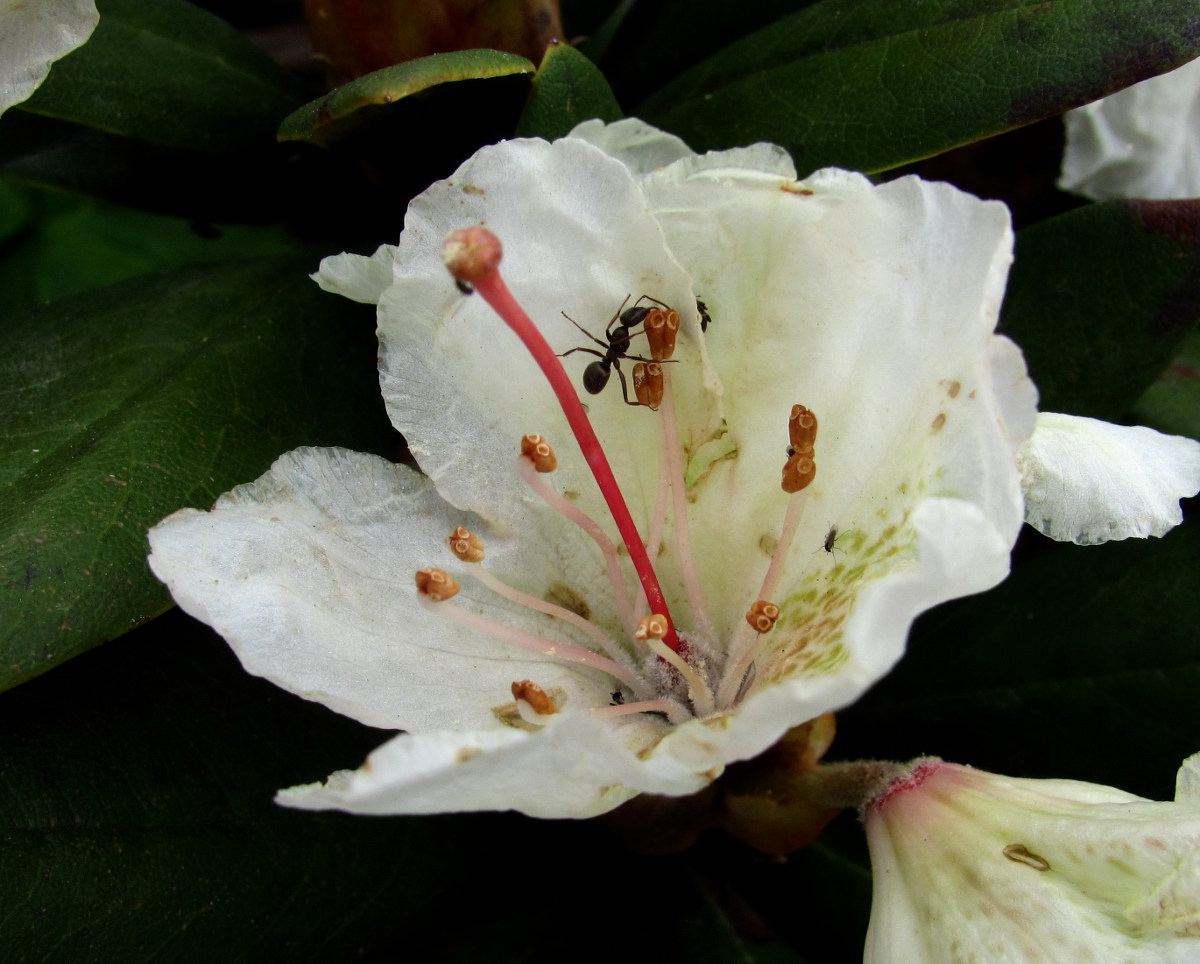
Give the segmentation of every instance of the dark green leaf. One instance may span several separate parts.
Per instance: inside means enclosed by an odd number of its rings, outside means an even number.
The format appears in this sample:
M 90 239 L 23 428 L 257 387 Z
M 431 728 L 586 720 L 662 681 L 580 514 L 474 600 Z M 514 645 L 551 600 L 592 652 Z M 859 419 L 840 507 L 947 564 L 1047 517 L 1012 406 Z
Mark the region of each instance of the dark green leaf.
M 338 443 L 377 450 L 385 443 L 386 424 L 373 371 L 374 343 L 370 310 L 322 293 L 304 275 L 316 265 L 308 258 L 184 269 L 137 279 L 26 314 L 8 313 L 0 333 L 0 579 L 0 689 L 11 686 L 130 628 L 168 606 L 168 596 L 145 566 L 145 528 L 185 504 L 206 507 L 224 490 L 257 477 L 281 452 L 300 444 Z
M 0 263 L 0 313 L 24 310 L 171 266 L 212 262 L 295 252 L 299 246 L 282 228 L 190 224 L 180 219 L 148 214 L 96 201 L 5 185 L 12 195 L 23 196 L 29 209 L 38 213 L 6 247 Z
M 0 175 L 22 183 L 93 197 L 146 211 L 181 217 L 204 224 L 285 224 L 304 237 L 332 237 L 325 250 L 337 250 L 349 246 L 342 238 L 394 241 L 404 206 L 381 203 L 377 190 L 356 163 L 328 152 L 275 144 L 268 150 L 237 154 L 212 154 L 166 147 L 12 109 L 0 119 Z
M 599 118 L 607 122 L 620 119 L 623 115 L 603 75 L 586 57 L 568 45 L 559 44 L 549 48 L 534 79 L 528 101 L 517 128 L 518 136 L 537 136 L 550 140 L 564 136 L 577 124 L 588 119 Z
M 34 218 L 33 206 L 26 192 L 13 185 L 0 181 L 0 242 L 5 241 L 19 232 Z
M 535 67 L 530 61 L 517 55 L 493 50 L 474 49 L 435 54 L 409 61 L 362 76 L 303 106 L 284 119 L 278 130 L 278 139 L 282 141 L 304 141 L 325 145 L 344 137 L 359 126 L 382 123 L 389 116 L 394 118 L 399 102 L 442 85 L 535 73 Z M 445 124 L 452 126 L 459 121 L 452 113 L 442 118 Z
M 101 18 L 89 42 L 55 64 L 46 82 L 21 107 L 26 110 L 169 146 L 208 151 L 227 151 L 269 147 L 276 125 L 301 99 L 291 78 L 262 51 L 224 21 L 182 0 L 97 0 Z
M 1170 361 L 1184 336 L 1200 318 L 1200 201 L 1120 201 L 1086 206 L 1021 230 L 1018 234 L 1015 259 L 1003 308 L 1001 329 L 1022 347 L 1041 396 L 1040 409 L 1119 420 Z
M 884 170 L 1053 115 L 1183 63 L 1200 52 L 1200 14 L 1193 0 L 1165 0 L 1151 5 L 1142 0 L 933 0 L 903 4 L 890 0 L 822 0 L 732 45 L 649 97 L 634 113 L 685 138 L 694 149 L 703 150 L 769 140 L 788 148 L 802 173 L 830 164 L 871 172 Z
M 276 788 L 316 779 L 357 762 L 392 734 L 358 726 L 246 675 L 221 641 L 176 611 L 0 699 L 0 894 L 3 898 L 5 959 L 107 964 L 273 961 L 305 962 L 402 961 L 413 957 L 440 962 L 525 962 L 584 945 L 595 950 L 582 957 L 737 964 L 797 962 L 797 954 L 779 943 L 753 944 L 744 932 L 764 934 L 753 910 L 735 893 L 759 882 L 787 884 L 786 865 L 770 864 L 719 838 L 688 854 L 648 858 L 625 852 L 597 821 L 536 821 L 504 814 L 379 819 L 286 810 L 271 803 Z M 772 919 L 797 921 L 790 889 L 775 887 L 754 893 L 754 904 L 773 904 Z M 798 942 L 802 948 L 824 940 L 819 933 Z M 813 964 L 837 959 L 813 954 Z
M 638 102 L 686 70 L 724 49 L 736 40 L 770 25 L 780 18 L 811 5 L 817 0 L 741 0 L 735 6 L 727 0 L 656 0 L 652 3 L 619 3 L 605 21 L 589 31 L 586 26 L 578 26 L 569 6 L 564 5 L 564 20 L 571 23 L 571 32 L 585 34 L 578 48 L 601 68 L 622 103 Z
M 839 734 L 831 756 L 903 759 L 929 754 L 1011 775 L 1075 778 L 1107 784 L 1157 799 L 1173 799 L 1175 773 L 1182 759 L 1200 749 L 1195 695 L 1200 687 L 1200 651 L 1195 642 L 1200 620 L 1200 524 L 1194 517 L 1162 539 L 1132 540 L 1089 547 L 1052 544 L 1028 530 L 1023 540 L 1036 557 L 1023 559 L 1006 582 L 986 595 L 945 605 L 919 620 L 903 662 L 859 703 L 839 716 Z
M 1134 407 L 1131 415 L 1137 421 L 1169 433 L 1185 435 L 1200 440 L 1200 331 L 1193 330 L 1185 340 L 1182 349 L 1156 383 L 1150 387 Z

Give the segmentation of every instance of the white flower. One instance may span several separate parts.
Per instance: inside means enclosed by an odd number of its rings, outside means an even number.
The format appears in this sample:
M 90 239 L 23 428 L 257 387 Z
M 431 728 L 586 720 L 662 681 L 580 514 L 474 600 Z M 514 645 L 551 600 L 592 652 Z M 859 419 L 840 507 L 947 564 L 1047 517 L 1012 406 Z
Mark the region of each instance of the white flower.
M 1114 94 L 1065 114 L 1067 138 L 1059 187 L 1094 199 L 1129 198 L 1171 199 L 1200 197 L 1200 58 L 1175 70 L 1135 84 Z
M 83 44 L 89 38 L 99 19 L 94 0 L 0 0 L 0 115 L 10 107 L 27 99 L 46 78 L 53 63 Z
M 286 805 L 382 813 L 514 808 L 533 815 L 584 817 L 607 811 L 640 792 L 685 795 L 707 786 L 729 762 L 758 755 L 791 727 L 851 702 L 899 659 L 914 616 L 947 599 L 984 590 L 1003 579 L 1024 511 L 1016 451 L 1034 428 L 1035 396 L 1018 349 L 993 333 L 1013 242 L 1004 207 L 910 177 L 874 188 L 864 177 L 830 169 L 799 183 L 786 153 L 768 145 L 695 157 L 681 142 L 633 120 L 607 126 L 592 121 L 557 143 L 523 139 L 486 148 L 411 203 L 398 248 L 326 259 L 317 278 L 324 287 L 379 306 L 381 379 L 389 413 L 426 474 L 349 451 L 303 449 L 285 456 L 260 480 L 223 496 L 211 512 L 179 511 L 151 531 L 151 565 L 182 607 L 223 633 L 249 671 L 374 726 L 407 730 L 374 753 L 362 768 L 280 794 Z M 617 375 L 599 395 L 583 397 L 641 536 L 633 545 L 669 607 L 663 641 L 634 639 L 640 601 L 629 554 L 605 557 L 585 531 L 550 506 L 556 500 L 612 531 L 609 513 L 542 371 L 479 294 L 466 298 L 447 274 L 440 252 L 448 231 L 482 223 L 503 240 L 506 281 L 557 351 L 596 346 L 575 324 L 600 337 L 622 308 L 646 296 L 677 309 L 682 324 L 659 411 L 624 404 Z M 798 403 L 816 414 L 815 481 L 791 495 L 780 489 L 781 468 L 809 451 L 788 420 Z M 523 434 L 540 432 L 557 446 L 559 471 L 540 477 L 516 453 Z M 457 597 L 435 604 L 414 590 L 414 572 L 434 565 L 463 585 Z M 446 540 L 461 525 L 486 543 L 484 562 L 457 562 Z M 759 636 L 745 616 L 759 599 L 779 607 L 778 623 Z M 594 356 L 578 353 L 563 359 L 575 384 Z M 634 325 L 630 353 L 645 353 L 648 338 Z
M 1189 757 L 1179 772 L 1175 803 L 1154 802 L 1112 788 L 1074 781 L 1007 778 L 936 760 L 917 760 L 863 808 L 874 877 L 873 905 L 864 960 L 870 964 L 922 962 L 1065 962 L 1107 964 L 1138 962 L 1193 962 L 1200 959 L 1200 756 Z

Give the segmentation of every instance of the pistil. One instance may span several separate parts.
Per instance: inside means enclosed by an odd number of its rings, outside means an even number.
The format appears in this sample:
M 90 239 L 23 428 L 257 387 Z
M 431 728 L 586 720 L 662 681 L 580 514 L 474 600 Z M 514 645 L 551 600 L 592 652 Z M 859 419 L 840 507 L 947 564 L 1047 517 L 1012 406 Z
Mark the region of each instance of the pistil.
M 442 256 L 455 280 L 471 284 L 521 340 L 541 369 L 554 391 L 585 458 L 591 468 L 636 570 L 651 611 L 666 617 L 668 630 L 662 642 L 676 653 L 681 647 L 661 586 L 603 449 L 589 421 L 569 378 L 551 347 L 508 289 L 499 272 L 502 249 L 498 238 L 482 226 L 452 232 L 447 238 Z

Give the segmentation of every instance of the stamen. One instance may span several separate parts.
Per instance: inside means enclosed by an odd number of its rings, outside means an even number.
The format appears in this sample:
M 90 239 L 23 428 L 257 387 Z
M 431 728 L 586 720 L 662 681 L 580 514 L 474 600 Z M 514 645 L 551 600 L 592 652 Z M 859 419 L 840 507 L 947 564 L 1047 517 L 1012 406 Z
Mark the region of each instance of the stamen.
M 517 459 L 518 472 L 529 487 L 551 507 L 579 526 L 593 538 L 603 555 L 614 594 L 614 603 L 626 632 L 632 636 L 635 626 L 632 604 L 621 572 L 615 545 L 599 525 L 575 505 L 567 501 L 542 478 L 528 458 L 522 456 Z
M 451 550 L 460 561 L 474 563 L 482 561 L 484 557 L 484 544 L 481 538 L 471 532 L 464 527 L 458 525 L 448 540 Z
M 659 461 L 657 474 L 658 483 L 653 514 L 646 546 L 649 556 L 653 559 L 657 559 L 661 551 L 670 486 L 669 472 L 670 464 L 666 446 L 662 438 L 662 432 L 660 427 Z M 635 604 L 635 618 L 639 619 L 646 613 L 646 604 L 644 596 L 639 595 Z
M 692 714 L 683 705 L 674 700 L 663 698 L 659 699 L 626 703 L 618 705 L 594 708 L 590 711 L 593 716 L 600 718 L 610 718 L 642 713 L 665 713 L 672 724 L 678 725 L 692 719 Z
M 526 593 L 504 583 L 489 571 L 481 567 L 477 567 L 470 570 L 475 577 L 488 588 L 510 601 L 566 622 L 588 635 L 609 657 L 618 662 L 623 662 L 629 658 L 621 647 L 596 626 L 575 612 Z
M 777 606 L 765 600 L 757 600 L 746 614 L 747 623 L 758 633 L 765 633 L 771 630 L 777 621 L 780 611 Z
M 435 603 L 450 599 L 460 591 L 461 585 L 442 570 L 434 567 L 430 567 L 419 571 L 415 575 L 416 588 L 420 594 Z
M 691 541 L 685 478 L 673 397 L 672 379 L 669 371 L 664 370 L 664 402 L 661 419 L 663 448 L 667 454 L 672 498 L 674 531 L 681 572 L 696 631 L 706 639 L 716 638 L 706 612 L 698 573 L 694 563 Z
M 552 715 L 557 712 L 557 708 L 552 698 L 537 684 L 529 680 L 515 681 L 510 685 L 513 698 L 519 702 L 524 701 L 540 716 Z
M 450 233 L 443 249 L 444 260 L 455 279 L 470 283 L 524 343 L 545 375 L 557 397 L 585 458 L 591 468 L 627 549 L 652 610 L 667 616 L 669 629 L 665 642 L 674 651 L 680 644 L 659 582 L 605 454 L 571 382 L 553 350 L 503 282 L 498 269 L 502 254 L 500 242 L 490 231 L 480 226 Z
M 624 683 L 640 697 L 652 696 L 653 691 L 643 679 L 631 670 L 609 659 L 582 648 L 564 644 L 529 633 L 453 604 L 442 604 L 423 594 L 418 596 L 418 602 L 429 611 L 445 617 L 468 629 L 490 637 L 502 639 L 516 646 L 557 660 L 581 664 L 601 671 Z
M 714 711 L 715 707 L 712 693 L 707 684 L 691 665 L 679 654 L 667 648 L 662 641 L 653 637 L 648 637 L 645 642 L 653 652 L 679 672 L 688 685 L 688 695 L 692 702 L 698 716 L 706 716 Z
M 780 537 L 758 595 L 760 602 L 772 597 L 811 493 L 809 486 L 815 477 L 816 467 L 813 457 L 817 426 L 816 416 L 803 405 L 794 405 L 789 416 L 789 437 L 788 458 L 783 471 L 781 487 L 790 494 Z M 740 625 L 729 648 L 729 654 L 717 697 L 719 705 L 728 706 L 739 698 L 742 681 L 764 644 L 764 634 L 747 614 L 747 625 Z
M 655 411 L 659 410 L 663 397 L 663 367 L 656 362 L 644 363 L 638 362 L 633 369 L 633 381 L 635 394 L 639 403 Z
M 555 471 L 557 467 L 557 459 L 553 449 L 543 436 L 536 434 L 526 434 L 521 441 L 521 450 L 522 456 L 530 461 L 539 473 L 545 474 Z
M 678 312 L 668 308 L 654 308 L 647 313 L 643 324 L 652 357 L 659 362 L 671 359 L 673 354 L 680 323 Z

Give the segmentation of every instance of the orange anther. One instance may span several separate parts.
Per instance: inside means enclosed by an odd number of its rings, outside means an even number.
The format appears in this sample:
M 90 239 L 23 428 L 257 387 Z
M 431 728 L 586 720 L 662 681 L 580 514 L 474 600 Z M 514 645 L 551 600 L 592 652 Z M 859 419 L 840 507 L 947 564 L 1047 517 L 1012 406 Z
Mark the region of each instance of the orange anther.
M 649 639 L 664 639 L 669 629 L 668 619 L 662 614 L 653 614 L 642 618 L 639 622 L 634 634 L 636 639 L 642 641 Z
M 760 633 L 768 632 L 775 625 L 780 613 L 778 606 L 764 600 L 757 600 L 746 613 L 746 618 L 751 627 Z
M 817 420 L 815 415 L 803 405 L 796 404 L 792 408 L 788 424 L 791 450 L 800 453 L 812 453 L 817 432 Z
M 678 312 L 668 308 L 654 308 L 647 313 L 643 323 L 649 346 L 651 355 L 657 361 L 669 360 L 673 354 L 680 323 Z
M 464 527 L 458 526 L 448 540 L 451 550 L 459 560 L 471 563 L 480 562 L 484 557 L 484 543 L 478 536 L 472 533 Z
M 521 455 L 532 462 L 536 470 L 540 473 L 546 473 L 553 472 L 557 467 L 557 460 L 553 449 L 543 436 L 536 434 L 526 434 L 521 441 Z
M 457 594 L 460 589 L 460 584 L 445 572 L 435 567 L 431 567 L 417 571 L 415 579 L 418 592 L 427 597 L 434 602 L 440 602 L 448 599 Z
M 529 680 L 515 681 L 511 684 L 511 691 L 514 699 L 523 700 L 529 704 L 538 715 L 550 715 L 555 713 L 557 709 L 553 700 L 539 685 Z
M 809 485 L 815 477 L 816 466 L 814 461 L 809 454 L 797 451 L 789 457 L 783 469 L 781 486 L 784 491 L 790 493 L 798 492 Z
M 661 404 L 663 396 L 663 373 L 662 366 L 656 362 L 646 363 L 638 362 L 633 369 L 633 381 L 635 394 L 639 403 L 656 411 Z

